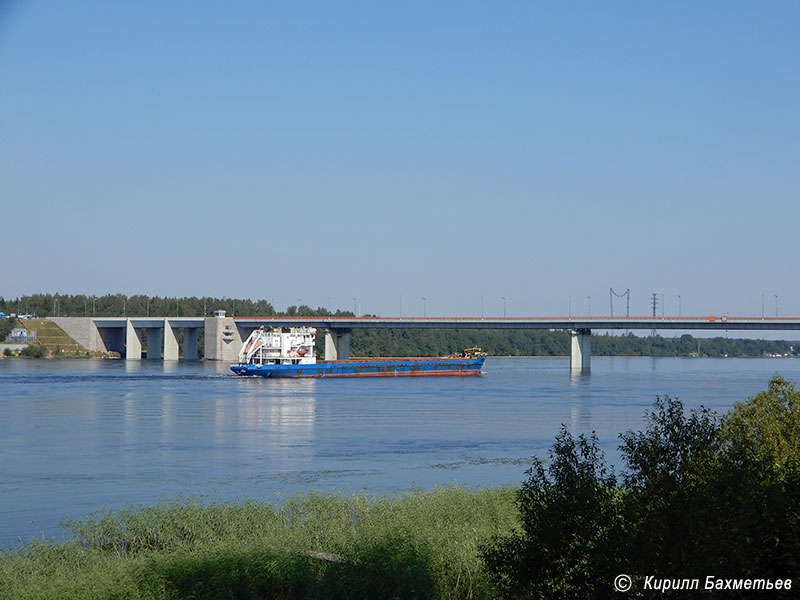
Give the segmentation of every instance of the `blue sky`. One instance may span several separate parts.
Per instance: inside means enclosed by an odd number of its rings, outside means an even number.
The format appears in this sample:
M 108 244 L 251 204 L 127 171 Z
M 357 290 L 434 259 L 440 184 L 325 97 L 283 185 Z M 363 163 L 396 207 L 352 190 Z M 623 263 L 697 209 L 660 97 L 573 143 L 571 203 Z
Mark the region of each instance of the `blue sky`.
M 476 315 L 502 314 L 504 295 L 510 315 L 565 315 L 571 293 L 573 314 L 602 314 L 608 314 L 608 289 L 631 290 L 631 314 L 647 314 L 651 292 L 663 293 L 668 313 L 696 314 L 761 315 L 762 292 L 770 315 L 778 294 L 781 315 L 800 314 L 796 240 L 800 211 L 800 5 L 795 2 L 554 3 L 510 2 L 373 3 L 271 2 L 0 2 L 0 202 L 4 224 L 0 295 L 10 297 L 33 292 L 204 295 L 275 298 L 278 309 L 297 302 L 351 308 L 357 296 L 363 313 L 394 314 L 421 314 L 425 296 L 429 315 Z

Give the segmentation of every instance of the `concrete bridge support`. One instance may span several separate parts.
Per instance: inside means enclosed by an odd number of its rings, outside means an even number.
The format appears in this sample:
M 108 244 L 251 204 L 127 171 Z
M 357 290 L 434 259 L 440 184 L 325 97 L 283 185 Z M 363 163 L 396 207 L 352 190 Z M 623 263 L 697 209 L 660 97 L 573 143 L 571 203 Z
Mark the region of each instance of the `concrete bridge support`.
M 198 328 L 183 328 L 183 356 L 184 360 L 198 360 Z
M 217 360 L 229 362 L 236 362 L 244 339 L 246 339 L 253 327 L 239 329 L 233 318 L 227 317 L 223 314 L 205 319 L 205 356 L 207 360 Z
M 325 360 L 344 360 L 349 359 L 351 331 L 350 329 L 329 329 L 325 331 Z
M 586 374 L 590 373 L 591 354 L 591 330 L 587 329 L 570 330 L 571 338 L 571 358 L 570 369 L 573 374 Z
M 129 360 L 141 360 L 142 348 L 140 335 L 136 328 L 133 325 L 129 318 L 126 322 L 125 347 L 125 357 Z
M 147 328 L 147 360 L 161 360 L 162 342 L 162 328 Z
M 177 332 L 170 324 L 169 320 L 165 319 L 164 322 L 164 339 L 163 356 L 164 360 L 178 360 L 179 356 L 179 346 Z

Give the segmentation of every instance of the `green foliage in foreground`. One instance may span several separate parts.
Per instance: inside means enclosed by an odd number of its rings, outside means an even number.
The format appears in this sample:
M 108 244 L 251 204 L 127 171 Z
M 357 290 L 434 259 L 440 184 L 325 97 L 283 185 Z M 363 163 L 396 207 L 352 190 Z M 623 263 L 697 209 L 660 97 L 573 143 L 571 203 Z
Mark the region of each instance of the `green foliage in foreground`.
M 627 468 L 620 482 L 607 471 L 595 437 L 575 440 L 565 429 L 559 434 L 548 465 L 536 460 L 517 496 L 522 526 L 520 532 L 496 539 L 483 549 L 486 562 L 504 598 L 610 598 L 614 578 L 623 572 L 634 577 L 633 594 L 643 590 L 646 575 L 672 579 L 741 578 L 792 579 L 800 572 L 800 443 L 798 414 L 800 393 L 781 377 L 773 377 L 768 390 L 737 406 L 721 421 L 704 408 L 686 415 L 679 400 L 660 397 L 649 416 L 646 431 L 624 433 L 620 449 Z M 797 589 L 771 592 L 769 597 L 797 597 Z M 685 589 L 658 594 L 663 597 L 688 597 Z M 751 597 L 753 591 L 729 592 L 725 597 Z
M 63 524 L 76 535 L 74 541 L 62 543 L 31 542 L 20 549 L 0 556 L 0 589 L 5 598 L 107 598 L 124 599 L 187 598 L 490 598 L 494 594 L 478 554 L 478 545 L 492 536 L 511 534 L 517 521 L 513 489 L 466 490 L 455 486 L 389 499 L 358 495 L 310 494 L 290 498 L 279 508 L 264 502 L 204 505 L 192 500 L 99 514 L 85 521 Z

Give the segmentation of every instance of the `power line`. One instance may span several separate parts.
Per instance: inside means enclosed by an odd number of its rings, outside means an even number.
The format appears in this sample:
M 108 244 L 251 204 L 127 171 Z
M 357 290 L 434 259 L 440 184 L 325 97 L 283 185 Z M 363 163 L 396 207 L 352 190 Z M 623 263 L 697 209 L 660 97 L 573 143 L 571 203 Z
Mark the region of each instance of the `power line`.
M 613 297 L 615 296 L 620 298 L 622 297 L 626 297 L 626 317 L 630 317 L 630 291 L 629 287 L 624 293 L 618 293 L 613 290 L 613 288 L 610 288 L 610 316 L 613 317 Z

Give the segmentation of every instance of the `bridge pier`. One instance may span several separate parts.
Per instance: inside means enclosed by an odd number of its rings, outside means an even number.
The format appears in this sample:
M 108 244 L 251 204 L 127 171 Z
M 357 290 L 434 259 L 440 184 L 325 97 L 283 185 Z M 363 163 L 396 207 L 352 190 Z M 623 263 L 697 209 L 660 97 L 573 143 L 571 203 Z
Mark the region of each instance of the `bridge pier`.
M 129 360 L 141 360 L 142 348 L 140 335 L 136 328 L 133 325 L 130 319 L 127 319 L 125 332 L 125 358 Z
M 147 328 L 147 360 L 161 360 L 162 340 L 162 328 Z
M 591 353 L 591 329 L 578 329 L 576 330 L 570 330 L 571 338 L 571 356 L 570 369 L 573 374 L 586 374 L 590 373 Z
M 183 328 L 183 358 L 190 361 L 198 359 L 198 328 Z
M 349 359 L 351 331 L 350 329 L 327 329 L 325 332 L 325 346 L 324 350 L 325 356 L 325 360 L 344 360 Z
M 163 356 L 164 360 L 178 360 L 179 356 L 179 348 L 177 332 L 171 325 L 168 319 L 164 319 L 164 331 Z

